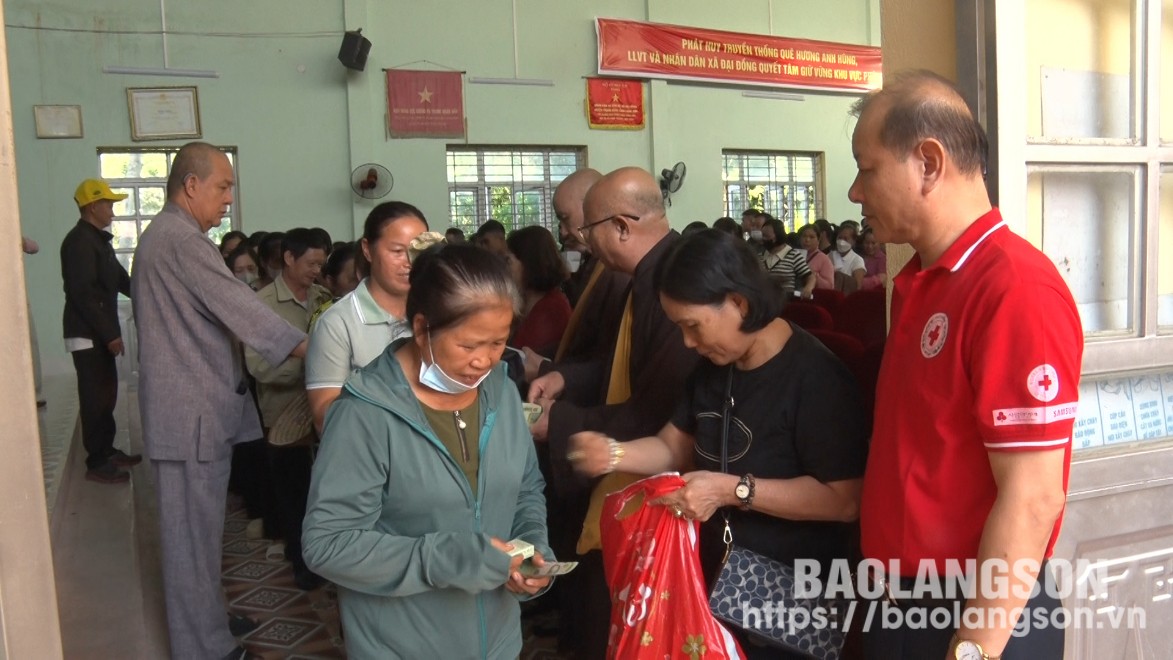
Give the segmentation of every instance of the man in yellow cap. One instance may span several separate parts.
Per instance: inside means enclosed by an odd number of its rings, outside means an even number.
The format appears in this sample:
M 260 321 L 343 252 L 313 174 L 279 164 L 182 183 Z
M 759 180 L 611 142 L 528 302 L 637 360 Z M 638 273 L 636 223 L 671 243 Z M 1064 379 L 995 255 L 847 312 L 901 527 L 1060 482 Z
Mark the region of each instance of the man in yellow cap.
M 77 224 L 66 236 L 61 245 L 61 265 L 65 296 L 63 321 L 65 344 L 72 357 L 76 371 L 84 448 L 87 452 L 86 479 L 102 483 L 121 483 L 129 480 L 130 474 L 122 468 L 141 463 L 141 454 L 129 455 L 113 446 L 116 427 L 114 413 L 117 398 L 118 378 L 115 358 L 124 352 L 117 307 L 118 292 L 130 296 L 130 277 L 117 258 L 111 243 L 113 235 L 107 231 L 114 219 L 114 203 L 125 199 L 127 195 L 114 193 L 105 181 L 88 178 L 77 187 L 74 197 L 81 215 Z

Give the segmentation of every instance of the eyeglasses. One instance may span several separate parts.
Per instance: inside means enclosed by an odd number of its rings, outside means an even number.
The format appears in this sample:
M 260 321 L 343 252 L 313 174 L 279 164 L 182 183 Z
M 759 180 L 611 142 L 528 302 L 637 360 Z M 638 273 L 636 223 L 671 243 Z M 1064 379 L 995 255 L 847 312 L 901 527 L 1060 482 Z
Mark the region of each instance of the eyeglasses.
M 595 226 L 603 224 L 619 218 L 623 218 L 632 221 L 639 221 L 641 217 L 628 214 L 618 214 L 607 217 L 601 220 L 585 224 L 576 230 L 579 237 L 585 242 L 590 229 L 594 228 Z

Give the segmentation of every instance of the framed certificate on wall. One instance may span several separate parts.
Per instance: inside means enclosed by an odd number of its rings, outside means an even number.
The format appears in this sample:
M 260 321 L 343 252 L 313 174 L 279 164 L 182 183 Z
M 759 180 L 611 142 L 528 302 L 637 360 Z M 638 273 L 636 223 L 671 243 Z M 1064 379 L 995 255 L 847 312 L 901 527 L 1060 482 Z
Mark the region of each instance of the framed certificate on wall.
M 36 136 L 43 139 L 62 138 L 80 138 L 84 135 L 80 105 L 34 105 L 34 113 Z
M 202 136 L 200 124 L 197 87 L 180 87 L 127 88 L 131 128 L 131 138 L 135 141 L 199 138 Z

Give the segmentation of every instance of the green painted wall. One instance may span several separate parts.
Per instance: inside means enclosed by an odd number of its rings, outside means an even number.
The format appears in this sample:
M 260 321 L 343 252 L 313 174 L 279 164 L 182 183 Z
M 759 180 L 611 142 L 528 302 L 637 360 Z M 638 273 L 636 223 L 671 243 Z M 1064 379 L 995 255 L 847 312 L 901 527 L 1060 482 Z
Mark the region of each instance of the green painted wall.
M 371 160 L 385 164 L 396 177 L 391 197 L 412 201 L 440 228 L 447 226 L 446 140 L 386 140 L 383 69 L 423 59 L 476 76 L 552 78 L 555 87 L 465 85 L 468 143 L 583 145 L 591 166 L 604 171 L 631 164 L 657 171 L 683 159 L 690 172 L 669 213 L 676 227 L 721 216 L 720 156 L 722 148 L 824 151 L 826 157 L 827 217 L 835 221 L 858 215 L 845 196 L 855 171 L 850 152 L 849 95 L 807 94 L 802 102 L 744 98 L 739 88 L 651 82 L 648 90 L 649 127 L 642 131 L 592 131 L 585 126 L 583 77 L 595 72 L 594 16 L 604 16 L 872 45 L 879 44 L 879 0 L 751 0 L 718 3 L 707 0 L 600 0 L 596 2 L 533 0 L 354 0 L 328 1 L 212 0 L 167 3 L 168 57 L 171 67 L 217 70 L 219 79 L 163 78 L 103 74 L 103 65 L 163 66 L 159 3 L 154 0 L 8 0 L 5 4 L 22 222 L 25 233 L 40 241 L 43 253 L 25 260 L 38 334 L 47 363 L 67 364 L 60 339 L 61 291 L 57 247 L 78 216 L 70 195 L 79 180 L 97 175 L 97 147 L 135 146 L 130 140 L 125 87 L 197 84 L 205 140 L 239 148 L 239 213 L 245 231 L 318 224 L 340 239 L 353 238 L 373 203 L 355 199 L 347 186 L 351 168 Z M 81 104 L 86 137 L 72 140 L 39 140 L 34 137 L 33 104 Z M 335 59 L 342 30 L 358 28 L 374 43 L 365 73 L 346 71 Z M 517 70 L 514 63 L 513 6 L 517 11 Z

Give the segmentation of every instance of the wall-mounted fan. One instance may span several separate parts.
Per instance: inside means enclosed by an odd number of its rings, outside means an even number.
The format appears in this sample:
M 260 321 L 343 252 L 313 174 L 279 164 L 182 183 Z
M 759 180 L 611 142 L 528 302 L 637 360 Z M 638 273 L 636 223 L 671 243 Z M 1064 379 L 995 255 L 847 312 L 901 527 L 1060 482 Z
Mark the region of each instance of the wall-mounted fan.
M 661 170 L 660 186 L 663 196 L 668 205 L 671 205 L 670 195 L 676 192 L 681 188 L 686 172 L 686 166 L 684 162 L 678 162 L 670 169 L 665 169 Z
M 384 197 L 392 190 L 394 183 L 393 175 L 383 166 L 373 163 L 368 163 L 355 168 L 351 176 L 351 185 L 354 193 L 366 199 L 376 199 Z

